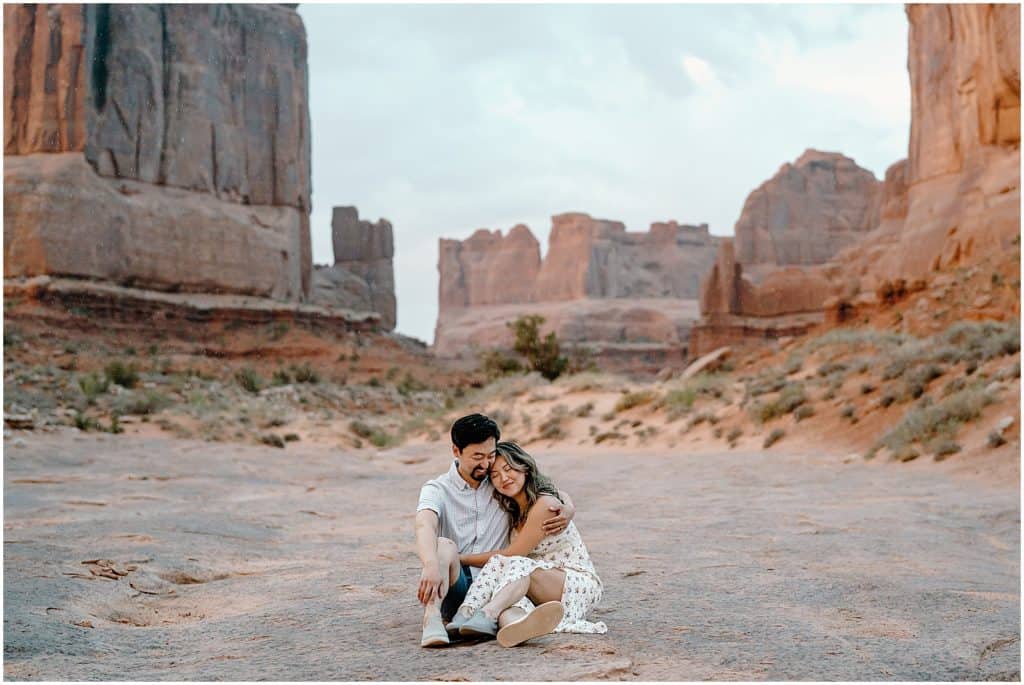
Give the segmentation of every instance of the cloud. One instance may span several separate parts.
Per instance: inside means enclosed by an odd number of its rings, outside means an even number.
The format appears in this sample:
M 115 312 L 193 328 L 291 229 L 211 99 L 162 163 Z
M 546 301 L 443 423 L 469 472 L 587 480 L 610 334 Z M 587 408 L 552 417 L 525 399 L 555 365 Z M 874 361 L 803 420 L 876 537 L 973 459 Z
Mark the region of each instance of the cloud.
M 652 221 L 709 222 L 714 233 L 730 234 L 748 193 L 808 147 L 842 151 L 876 173 L 906 154 L 909 125 L 909 85 L 906 74 L 906 20 L 900 6 L 700 5 L 301 5 L 308 34 L 313 155 L 313 245 L 315 262 L 331 262 L 330 217 L 333 205 L 355 205 L 366 219 L 388 218 L 395 225 L 398 330 L 430 341 L 437 309 L 437 242 L 440 237 L 464 238 L 480 227 L 503 228 L 526 222 L 544 245 L 552 214 L 575 210 L 625 222 L 631 230 L 645 230 Z

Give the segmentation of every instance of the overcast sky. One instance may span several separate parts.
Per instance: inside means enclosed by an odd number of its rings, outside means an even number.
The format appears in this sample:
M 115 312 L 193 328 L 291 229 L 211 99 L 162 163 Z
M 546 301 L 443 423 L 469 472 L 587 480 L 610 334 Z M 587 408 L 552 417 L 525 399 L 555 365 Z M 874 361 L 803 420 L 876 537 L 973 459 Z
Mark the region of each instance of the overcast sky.
M 647 230 L 652 221 L 708 222 L 713 234 L 731 235 L 747 194 L 808 147 L 842 152 L 881 178 L 888 165 L 906 156 L 910 114 L 906 20 L 902 5 L 302 5 L 298 9 L 308 32 L 313 184 L 312 238 L 314 262 L 333 263 L 329 222 L 333 205 L 355 205 L 364 219 L 388 218 L 394 225 L 398 331 L 431 342 L 436 319 L 438 238 L 466 238 L 477 228 L 503 229 L 526 222 L 545 248 L 552 215 L 574 210 L 625 222 L 629 231 Z

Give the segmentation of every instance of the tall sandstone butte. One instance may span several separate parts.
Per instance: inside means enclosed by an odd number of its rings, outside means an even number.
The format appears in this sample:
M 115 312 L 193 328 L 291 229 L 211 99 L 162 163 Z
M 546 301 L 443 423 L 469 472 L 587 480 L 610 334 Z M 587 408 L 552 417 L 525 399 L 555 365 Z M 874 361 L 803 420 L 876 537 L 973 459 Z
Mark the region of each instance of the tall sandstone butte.
M 911 5 L 905 10 L 909 21 L 908 64 L 911 88 L 911 130 L 908 158 L 889 167 L 878 200 L 877 217 L 871 231 L 820 267 L 812 267 L 802 276 L 823 284 L 808 297 L 788 299 L 779 295 L 800 288 L 782 272 L 762 272 L 756 285 L 744 275 L 742 266 L 733 272 L 734 283 L 727 284 L 726 261 L 720 254 L 719 269 L 708 274 L 704 284 L 701 323 L 695 327 L 692 348 L 699 353 L 726 344 L 791 334 L 793 316 L 841 305 L 849 307 L 872 303 L 875 289 L 882 281 L 895 279 L 916 280 L 950 266 L 966 264 L 1008 248 L 1020 233 L 1020 9 L 1018 5 Z M 730 293 L 745 292 L 745 299 L 737 303 Z M 764 307 L 770 301 L 782 306 Z
M 4 5 L 5 228 L 4 237 L 5 277 L 50 274 L 100 279 L 155 289 L 249 294 L 295 301 L 305 300 L 310 290 L 310 149 L 305 29 L 295 9 L 274 5 L 38 5 Z
M 396 324 L 396 303 L 393 266 L 394 244 L 392 225 L 385 218 L 373 223 L 359 219 L 356 207 L 333 207 L 332 220 L 332 238 L 335 264 L 328 266 L 316 266 L 313 273 L 312 303 L 329 307 L 378 312 L 381 317 L 381 326 L 387 330 L 393 330 Z
M 518 225 L 507 234 L 481 229 L 464 241 L 442 239 L 440 243 L 439 315 L 433 348 L 441 356 L 456 356 L 476 348 L 508 346 L 512 340 L 504 323 L 524 314 L 541 313 L 548 321 L 547 326 L 568 342 L 619 346 L 619 356 L 637 353 L 652 358 L 654 365 L 682 361 L 690 325 L 696 317 L 700 275 L 711 266 L 718 239 L 710 236 L 707 225 L 681 225 L 676 222 L 653 223 L 648 232 L 628 232 L 621 222 L 595 219 L 581 212 L 553 216 L 548 253 L 542 261 L 539 243 L 526 226 Z

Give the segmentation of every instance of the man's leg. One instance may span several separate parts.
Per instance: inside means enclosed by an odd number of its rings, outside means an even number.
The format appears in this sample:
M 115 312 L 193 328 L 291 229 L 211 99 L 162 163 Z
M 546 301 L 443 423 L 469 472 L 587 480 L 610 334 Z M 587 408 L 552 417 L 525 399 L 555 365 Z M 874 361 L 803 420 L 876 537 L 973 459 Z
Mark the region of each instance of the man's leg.
M 424 606 L 422 646 L 438 646 L 449 643 L 441 614 L 441 605 L 451 586 L 459 577 L 461 569 L 457 547 L 454 542 L 446 538 L 437 538 L 437 557 L 442 583 L 440 589 L 440 598 L 434 597 Z

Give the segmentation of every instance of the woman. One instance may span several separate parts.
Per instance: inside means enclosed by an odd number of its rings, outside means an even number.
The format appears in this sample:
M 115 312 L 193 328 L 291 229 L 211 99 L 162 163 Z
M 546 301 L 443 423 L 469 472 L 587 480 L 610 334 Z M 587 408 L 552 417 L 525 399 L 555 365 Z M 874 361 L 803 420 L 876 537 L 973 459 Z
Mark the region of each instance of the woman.
M 513 646 L 538 635 L 552 632 L 606 633 L 605 623 L 586 621 L 585 615 L 601 599 L 603 587 L 576 527 L 572 522 L 560 535 L 546 537 L 541 527 L 549 505 L 560 503 L 553 483 L 540 473 L 535 460 L 514 442 L 498 442 L 490 477 L 499 503 L 510 517 L 511 543 L 503 550 L 459 556 L 463 565 L 484 567 L 471 586 L 463 603 L 449 627 L 465 635 L 495 635 L 502 646 Z M 537 608 L 526 596 L 528 592 L 538 604 Z

